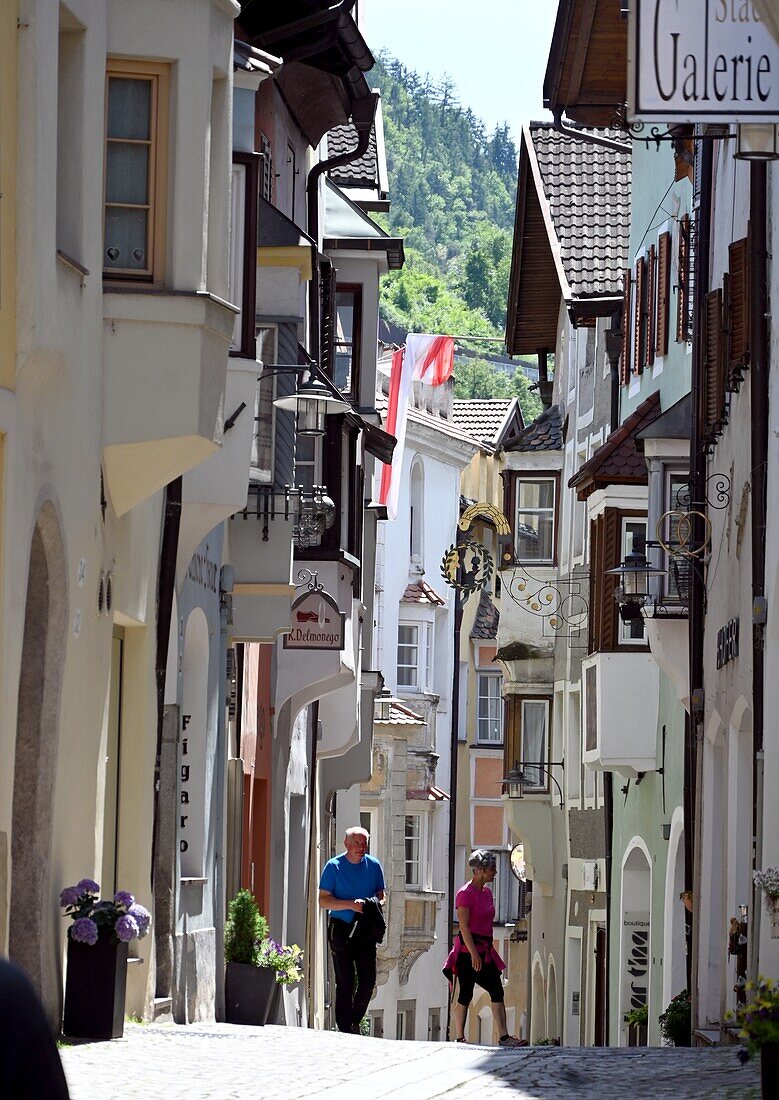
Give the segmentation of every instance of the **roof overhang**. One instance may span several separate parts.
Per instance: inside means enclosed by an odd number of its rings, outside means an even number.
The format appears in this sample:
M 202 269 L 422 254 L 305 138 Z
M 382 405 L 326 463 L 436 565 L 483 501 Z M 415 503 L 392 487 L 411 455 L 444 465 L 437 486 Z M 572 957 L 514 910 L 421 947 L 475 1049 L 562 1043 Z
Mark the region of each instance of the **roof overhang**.
M 325 194 L 325 211 L 323 248 L 327 251 L 353 251 L 359 253 L 375 253 L 385 255 L 388 267 L 392 270 L 400 269 L 405 261 L 403 238 L 391 237 L 365 213 L 361 206 L 351 200 L 344 191 L 328 179 Z
M 560 0 L 544 82 L 544 105 L 558 117 L 565 113 L 569 119 L 589 127 L 614 126 L 616 108 L 625 101 L 627 89 L 627 20 L 622 14 L 625 0 Z
M 568 305 L 569 314 L 574 327 L 585 324 L 598 318 L 611 316 L 615 310 L 622 310 L 622 297 L 614 295 L 610 296 L 604 295 L 584 298 L 573 298 Z
M 541 349 L 554 349 L 556 345 L 561 297 L 569 301 L 571 293 L 562 263 L 560 247 L 553 225 L 529 128 L 523 125 L 520 148 L 516 209 L 506 329 L 506 346 L 510 355 L 529 354 Z

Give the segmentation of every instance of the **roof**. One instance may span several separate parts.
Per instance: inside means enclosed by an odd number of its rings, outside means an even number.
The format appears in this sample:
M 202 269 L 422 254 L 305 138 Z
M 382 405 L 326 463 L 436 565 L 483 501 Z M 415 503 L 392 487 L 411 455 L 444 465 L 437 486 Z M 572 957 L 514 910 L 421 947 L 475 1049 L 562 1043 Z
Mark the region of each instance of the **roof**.
M 350 250 L 380 252 L 385 254 L 389 268 L 395 270 L 402 268 L 405 259 L 403 239 L 390 236 L 338 187 L 331 179 L 327 179 L 325 191 L 324 248 L 328 250 Z
M 607 126 L 614 117 L 617 106 L 625 102 L 627 87 L 627 22 L 622 16 L 623 0 L 560 0 L 543 87 L 544 106 L 553 112 L 564 112 L 569 119 L 591 126 Z
M 397 701 L 392 701 L 389 705 L 389 718 L 387 722 L 374 717 L 374 724 L 378 725 L 411 726 L 419 727 L 427 724 L 421 716 L 406 706 Z
M 603 444 L 569 481 L 569 487 L 577 489 L 579 499 L 584 499 L 600 485 L 615 484 L 640 484 L 646 482 L 648 473 L 644 457 L 637 447 L 636 434 L 658 416 L 660 409 L 660 395 L 656 390 L 611 434 Z
M 518 400 L 515 396 L 509 399 L 454 399 L 452 421 L 458 427 L 467 432 L 479 441 L 496 447 L 509 431 L 519 432 L 524 426 Z
M 408 421 L 440 433 L 454 440 L 473 447 L 475 451 L 479 446 L 478 440 L 463 430 L 450 419 L 443 416 L 428 413 L 409 404 L 407 413 Z M 388 402 L 387 394 L 377 388 L 375 403 L 376 408 L 382 416 L 382 421 L 386 425 Z M 464 466 L 471 456 L 467 456 L 463 462 Z
M 553 405 L 541 413 L 534 421 L 517 434 L 506 439 L 503 445 L 503 451 L 528 451 L 561 450 L 563 446 L 563 424 L 562 405 Z
M 436 593 L 432 587 L 424 581 L 420 581 L 409 584 L 406 588 L 402 597 L 402 602 L 411 603 L 425 603 L 437 606 L 446 606 L 446 600 Z
M 690 439 L 692 418 L 692 393 L 687 393 L 684 397 L 668 408 L 643 428 L 635 433 L 640 447 L 645 439 Z
M 235 39 L 233 45 L 233 69 L 250 73 L 260 73 L 266 75 L 272 75 L 282 66 L 281 58 L 258 49 L 239 39 Z
M 442 789 L 432 785 L 424 789 L 407 789 L 405 797 L 409 800 L 420 800 L 437 801 L 450 800 L 450 795 Z
M 471 639 L 492 640 L 497 639 L 497 633 L 500 617 L 500 613 L 486 590 L 482 589 L 472 629 L 470 635 Z
M 506 330 L 507 349 L 510 354 L 525 354 L 556 347 L 561 298 L 574 311 L 610 313 L 620 301 L 622 272 L 628 260 L 631 183 L 631 154 L 594 145 L 567 133 L 558 133 L 550 123 L 533 122 L 523 128 L 520 146 L 518 186 Z M 598 131 L 600 136 L 618 136 L 615 131 Z M 579 128 L 576 132 L 586 135 L 591 132 Z

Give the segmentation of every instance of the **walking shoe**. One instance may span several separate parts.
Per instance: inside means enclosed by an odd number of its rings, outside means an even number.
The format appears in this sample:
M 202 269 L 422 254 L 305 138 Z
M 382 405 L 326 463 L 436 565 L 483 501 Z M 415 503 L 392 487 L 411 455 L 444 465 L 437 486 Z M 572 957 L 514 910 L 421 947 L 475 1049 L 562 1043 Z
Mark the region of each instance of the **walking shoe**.
M 464 1037 L 462 1038 L 457 1038 L 455 1041 L 456 1043 L 465 1044 L 467 1045 L 467 1041 Z
M 501 1048 L 513 1048 L 524 1047 L 528 1045 L 527 1040 L 521 1040 L 513 1036 L 507 1034 L 499 1039 L 498 1044 Z

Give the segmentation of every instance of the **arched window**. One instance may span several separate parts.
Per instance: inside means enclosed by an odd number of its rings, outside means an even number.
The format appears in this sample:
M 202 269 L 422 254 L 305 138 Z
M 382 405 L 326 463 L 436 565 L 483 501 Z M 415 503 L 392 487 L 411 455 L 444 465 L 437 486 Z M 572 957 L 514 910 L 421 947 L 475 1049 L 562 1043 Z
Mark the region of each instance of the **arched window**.
M 412 566 L 417 566 L 422 572 L 422 566 L 424 549 L 423 542 L 423 504 L 424 490 L 423 469 L 421 460 L 417 457 L 412 464 L 410 492 L 410 556 Z

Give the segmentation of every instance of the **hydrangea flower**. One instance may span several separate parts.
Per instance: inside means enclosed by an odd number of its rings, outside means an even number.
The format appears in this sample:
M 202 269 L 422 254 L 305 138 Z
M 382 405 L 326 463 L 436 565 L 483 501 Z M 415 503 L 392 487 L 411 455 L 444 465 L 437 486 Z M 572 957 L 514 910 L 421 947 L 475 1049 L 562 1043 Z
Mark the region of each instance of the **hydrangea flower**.
M 73 886 L 63 889 L 60 895 L 59 904 L 63 908 L 77 905 L 80 895 L 80 893 L 77 886 Z
M 121 916 L 117 921 L 115 927 L 116 934 L 120 941 L 127 942 L 137 937 L 139 933 L 138 925 L 132 915 L 128 913 Z
M 99 895 L 100 886 L 93 880 L 88 878 L 84 878 L 77 883 L 75 889 L 79 891 L 79 896 L 86 894 L 90 894 Z
M 124 891 L 118 891 L 114 896 L 113 901 L 115 905 L 128 911 L 129 911 L 135 902 L 134 896 L 128 892 Z
M 96 923 L 91 919 L 87 917 L 83 917 L 75 920 L 72 925 L 70 931 L 71 937 L 74 941 L 90 945 L 94 945 L 98 939 L 98 928 Z
M 143 938 L 147 933 L 149 929 L 151 921 L 151 916 L 148 910 L 138 903 L 134 903 L 127 912 L 132 917 L 136 923 L 138 928 L 138 938 Z

